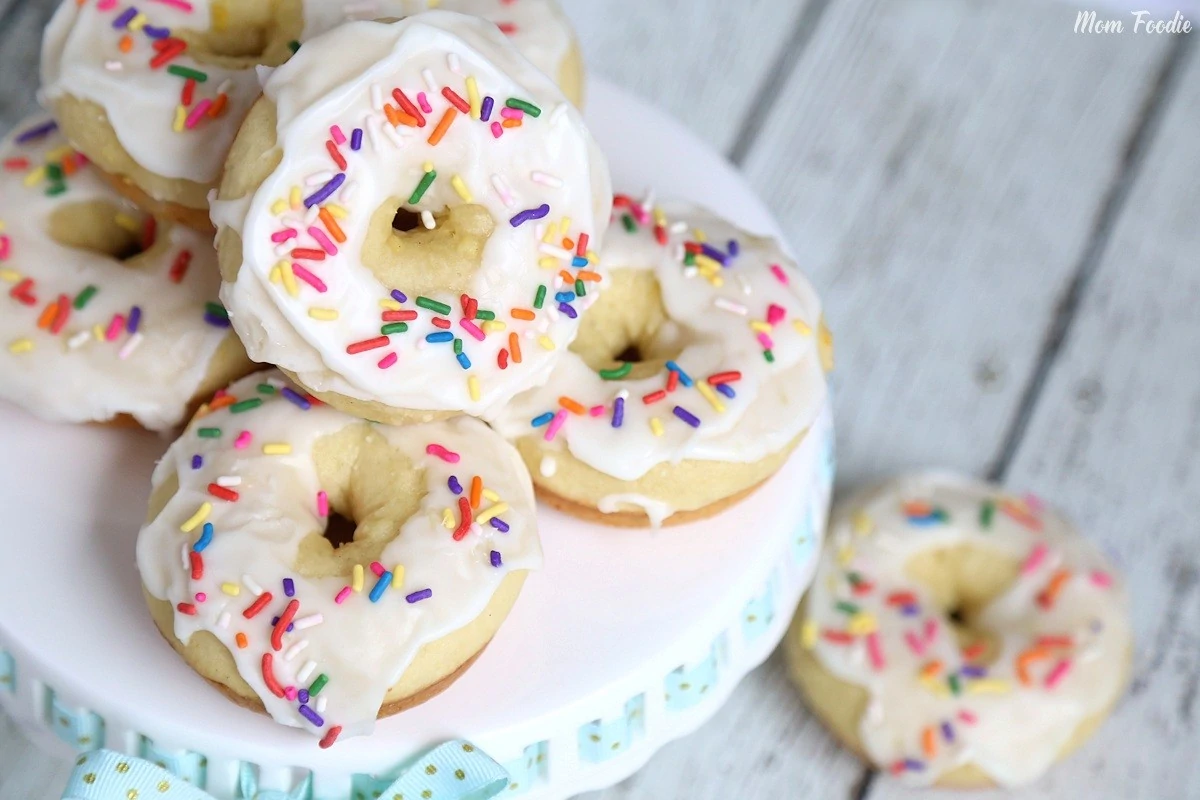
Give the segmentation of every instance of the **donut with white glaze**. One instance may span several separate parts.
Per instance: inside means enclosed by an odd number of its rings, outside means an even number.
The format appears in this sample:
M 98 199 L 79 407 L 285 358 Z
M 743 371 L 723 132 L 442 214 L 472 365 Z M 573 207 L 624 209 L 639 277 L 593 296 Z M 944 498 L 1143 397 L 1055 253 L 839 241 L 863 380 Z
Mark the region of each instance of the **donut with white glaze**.
M 706 210 L 684 203 L 645 204 L 618 196 L 613 224 L 601 256 L 607 286 L 584 317 L 581 331 L 544 386 L 521 395 L 493 421 L 496 429 L 518 445 L 543 501 L 575 515 L 622 527 L 673 524 L 711 515 L 750 493 L 781 466 L 827 402 L 826 370 L 832 367 L 832 344 L 815 290 L 772 240 L 750 235 Z
M 0 396 L 49 421 L 74 423 L 132 421 L 149 429 L 168 429 L 181 423 L 200 400 L 252 368 L 219 303 L 216 254 L 206 237 L 141 212 L 100 179 L 84 157 L 73 149 L 47 116 L 25 119 L 0 145 L 0 280 L 5 308 L 0 315 Z
M 1132 644 L 1125 585 L 1106 558 L 1064 518 L 1032 496 L 1015 496 L 994 485 L 945 474 L 905 475 L 843 501 L 836 510 L 814 582 L 785 642 L 791 673 L 815 712 L 847 746 L 908 785 L 1013 788 L 1030 783 L 1088 738 L 1106 717 L 1128 682 Z
M 482 422 L 466 417 L 396 428 L 368 423 L 320 404 L 274 370 L 249 376 L 215 396 L 168 451 L 155 471 L 148 521 L 138 537 L 137 560 L 148 604 L 159 631 L 197 672 L 242 706 L 269 713 L 280 724 L 301 728 L 329 746 L 340 737 L 369 733 L 377 717 L 393 714 L 434 696 L 461 675 L 497 631 L 516 599 L 527 571 L 541 565 L 531 482 L 516 452 Z
M 555 288 L 567 277 L 593 295 L 601 286 L 593 265 L 609 221 L 611 194 L 607 165 L 576 111 L 551 81 L 528 64 L 494 25 L 451 12 L 428 12 L 397 22 L 351 22 L 306 43 L 293 59 L 273 73 L 237 137 L 212 211 L 224 283 L 221 294 L 252 359 L 277 365 L 324 401 L 369 420 L 397 422 L 463 413 L 484 417 L 519 392 L 544 381 L 563 349 L 574 339 L 587 299 Z

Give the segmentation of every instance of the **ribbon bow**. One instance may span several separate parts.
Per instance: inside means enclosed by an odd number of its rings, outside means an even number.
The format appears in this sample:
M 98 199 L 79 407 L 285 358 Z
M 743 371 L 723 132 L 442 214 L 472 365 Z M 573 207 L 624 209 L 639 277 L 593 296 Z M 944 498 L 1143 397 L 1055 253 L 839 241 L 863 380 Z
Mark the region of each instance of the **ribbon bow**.
M 384 797 L 431 798 L 438 800 L 491 800 L 507 787 L 509 778 L 505 769 L 471 744 L 456 739 L 439 746 L 419 759 L 382 793 Z M 209 794 L 146 760 L 101 749 L 81 757 L 63 795 L 63 800 L 217 800 Z M 240 796 L 246 800 L 308 800 L 309 781 L 291 792 L 258 791 L 251 771 L 243 769 Z

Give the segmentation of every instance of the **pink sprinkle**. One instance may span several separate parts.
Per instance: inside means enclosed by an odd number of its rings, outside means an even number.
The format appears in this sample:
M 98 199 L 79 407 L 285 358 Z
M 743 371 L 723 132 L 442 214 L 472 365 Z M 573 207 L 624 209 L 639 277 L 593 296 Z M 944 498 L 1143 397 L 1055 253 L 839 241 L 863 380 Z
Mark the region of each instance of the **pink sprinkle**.
M 496 121 L 491 122 L 491 131 L 494 138 L 499 139 L 503 134 L 503 128 L 500 122 Z
M 291 701 L 295 700 L 298 693 L 295 686 L 289 686 L 284 688 L 284 694 L 287 700 Z
M 377 367 L 380 369 L 388 369 L 393 366 L 398 362 L 398 355 L 394 352 L 390 352 L 377 362 Z
M 926 620 L 924 627 L 924 636 L 927 643 L 932 643 L 937 637 L 940 631 L 940 626 L 938 620 L 931 617 Z
M 319 292 L 324 293 L 328 290 L 325 283 L 313 273 L 297 263 L 293 263 L 292 268 L 293 274 Z
M 1045 686 L 1053 690 L 1062 680 L 1066 675 L 1070 669 L 1072 663 L 1070 659 L 1063 659 L 1058 662 L 1048 674 L 1045 680 Z
M 235 449 L 244 449 L 249 446 L 252 440 L 252 434 L 248 431 L 243 430 L 236 438 L 234 444 Z
M 339 605 L 343 603 L 352 591 L 350 586 L 344 586 L 335 597 L 335 603 Z
M 766 334 L 761 332 L 757 334 L 757 339 L 764 349 L 769 350 L 773 349 L 773 340 Z
M 339 125 L 334 124 L 330 129 L 330 133 L 331 137 L 338 146 L 345 144 L 347 140 Z
M 185 121 L 185 127 L 190 130 L 194 128 L 200 121 L 212 105 L 212 100 L 205 98 L 196 104 L 188 115 Z
M 925 647 L 925 643 L 921 641 L 915 633 L 911 631 L 905 632 L 905 640 L 909 647 L 916 655 L 920 656 L 924 654 Z
M 272 242 L 278 244 L 293 238 L 297 237 L 297 231 L 291 227 L 274 233 L 270 237 Z
M 380 577 L 386 571 L 382 564 L 377 561 L 371 563 L 370 568 L 372 572 L 375 576 Z
M 1024 495 L 1023 499 L 1027 507 L 1036 514 L 1045 510 L 1045 502 L 1038 496 L 1032 493 L 1028 493 Z
M 548 426 L 544 437 L 545 441 L 552 441 L 565 422 L 567 414 L 567 410 L 563 409 L 557 412 Z
M 317 493 L 317 510 L 320 517 L 325 518 L 329 516 L 329 507 L 328 496 L 326 492 L 322 490 Z
M 155 2 L 174 7 L 190 13 L 194 10 L 192 4 L 183 0 L 152 0 Z
M 603 405 L 594 405 L 589 410 L 589 415 L 592 417 L 599 417 L 605 415 L 607 408 Z
M 117 0 L 99 0 L 97 6 L 98 10 L 105 11 L 110 10 L 116 6 Z
M 644 225 L 648 225 L 651 220 L 650 214 L 647 208 L 641 204 L 634 203 L 630 205 L 630 210 L 639 224 Z
M 207 601 L 207 596 L 205 592 L 200 592 L 195 595 L 196 602 L 203 603 Z
M 308 233 L 314 238 L 327 254 L 332 255 L 337 255 L 338 249 L 334 243 L 330 240 L 326 234 L 317 227 L 313 226 L 308 228 Z
M 966 710 L 960 710 L 958 713 L 958 718 L 963 722 L 969 725 L 973 725 L 977 723 L 978 720 L 975 714 Z
M 788 277 L 780 265 L 774 263 L 770 268 L 775 277 L 784 285 L 789 285 L 789 281 Z
M 464 317 L 459 320 L 460 326 L 469 333 L 472 337 L 478 341 L 485 341 L 485 334 L 474 322 Z
M 9 258 L 11 251 L 11 240 L 9 236 L 5 235 L 0 237 L 0 260 L 6 260 Z
M 768 306 L 767 315 L 767 323 L 774 326 L 780 323 L 786 316 L 786 310 L 777 304 L 773 303 Z
M 524 112 L 518 109 L 503 107 L 500 113 L 502 118 L 507 119 L 522 120 L 524 116 Z
M 872 632 L 867 636 L 866 641 L 868 655 L 872 666 L 876 671 L 880 671 L 884 669 L 886 665 L 886 661 L 883 653 L 882 646 L 878 632 Z
M 433 110 L 424 91 L 418 93 L 417 98 L 418 103 L 423 112 L 428 113 L 432 113 Z
M 1033 549 L 1021 567 L 1020 572 L 1024 575 L 1028 575 L 1038 568 L 1044 561 L 1048 553 L 1047 547 L 1043 544 L 1039 543 Z
M 125 320 L 123 315 L 119 314 L 115 314 L 110 323 L 105 335 L 106 341 L 112 341 L 116 339 L 125 326 Z
M 438 444 L 429 444 L 426 449 L 426 453 L 434 456 L 448 463 L 458 463 L 461 458 L 459 454 L 453 452 Z
M 1112 586 L 1113 582 L 1112 576 L 1107 572 L 1099 570 L 1093 570 L 1089 576 L 1092 583 L 1102 588 L 1108 588 Z

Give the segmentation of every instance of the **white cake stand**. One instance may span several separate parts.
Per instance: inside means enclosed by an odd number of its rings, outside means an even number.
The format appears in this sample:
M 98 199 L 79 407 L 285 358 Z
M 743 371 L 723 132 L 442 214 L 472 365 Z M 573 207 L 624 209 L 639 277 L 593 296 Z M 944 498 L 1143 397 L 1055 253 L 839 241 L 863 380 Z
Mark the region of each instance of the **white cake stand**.
M 811 575 L 826 518 L 833 468 L 833 435 L 828 408 L 782 471 L 748 500 L 711 520 L 654 533 L 600 527 L 547 510 L 539 515 L 547 566 L 529 579 L 513 614 L 475 666 L 448 691 L 420 707 L 379 723 L 376 732 L 322 752 L 313 738 L 230 704 L 187 668 L 159 636 L 144 609 L 133 548 L 146 503 L 150 471 L 166 442 L 147 433 L 43 424 L 1 403 L 0 495 L 5 511 L 0 578 L 0 703 L 36 739 L 63 753 L 106 747 L 160 762 L 221 800 L 238 798 L 244 781 L 285 792 L 308 783 L 314 800 L 366 800 L 400 767 L 433 745 L 454 737 L 470 740 L 510 769 L 510 795 L 548 800 L 610 785 L 632 774 L 662 745 L 695 729 L 718 709 L 739 680 L 775 648 Z M 731 167 L 676 123 L 603 82 L 594 83 L 588 112 L 593 130 L 611 160 L 617 187 L 699 200 L 755 232 L 778 233 L 767 212 Z

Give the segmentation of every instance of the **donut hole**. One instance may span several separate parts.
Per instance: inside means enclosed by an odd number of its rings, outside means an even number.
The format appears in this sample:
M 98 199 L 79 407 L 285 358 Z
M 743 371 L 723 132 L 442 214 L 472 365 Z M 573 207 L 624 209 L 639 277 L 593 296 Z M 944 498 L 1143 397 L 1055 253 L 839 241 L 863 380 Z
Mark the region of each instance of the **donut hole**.
M 971 663 L 987 666 L 998 656 L 998 635 L 987 628 L 982 618 L 984 609 L 1009 589 L 1019 576 L 1019 562 L 1007 554 L 995 549 L 972 544 L 933 549 L 913 556 L 905 563 L 905 572 L 912 581 L 928 589 L 936 606 L 934 610 L 943 617 L 962 649 L 974 648 L 977 652 Z
M 613 271 L 604 292 L 582 318 L 579 335 L 570 347 L 590 368 L 597 371 L 616 369 L 627 363 L 634 365 L 627 379 L 636 380 L 662 372 L 666 362 L 679 356 L 688 342 L 688 331 L 670 319 L 664 305 L 660 286 L 652 271 L 645 270 L 619 269 Z
M 121 262 L 128 262 L 144 252 L 152 242 L 146 240 L 148 216 L 132 206 L 104 200 L 91 200 L 62 205 L 55 210 L 49 220 L 49 235 L 58 243 L 64 246 L 97 254 Z
M 487 208 L 473 204 L 455 205 L 433 213 L 434 227 L 426 228 L 418 211 L 398 198 L 392 198 L 379 206 L 372 215 L 362 249 L 362 262 L 384 286 L 402 288 L 406 294 L 436 297 L 455 296 L 473 291 L 474 278 L 481 265 L 483 252 L 495 226 Z
M 188 55 L 201 65 L 212 65 L 232 69 L 248 69 L 258 65 L 277 66 L 287 60 L 292 51 L 290 45 L 302 34 L 303 14 L 300 0 L 282 0 L 278 2 L 268 2 L 264 0 L 227 0 L 211 4 L 211 28 L 202 31 L 178 29 L 172 33 L 188 44 Z
M 323 527 L 302 539 L 295 566 L 297 572 L 309 578 L 340 577 L 349 580 L 356 565 L 367 566 L 382 559 L 383 551 L 398 535 L 404 524 L 419 511 L 425 492 L 424 473 L 408 456 L 393 445 L 369 423 L 361 423 L 318 439 L 313 445 L 313 458 L 321 488 L 327 496 L 331 512 Z

